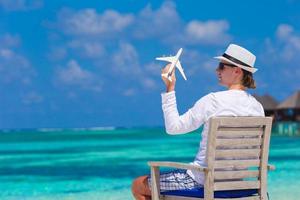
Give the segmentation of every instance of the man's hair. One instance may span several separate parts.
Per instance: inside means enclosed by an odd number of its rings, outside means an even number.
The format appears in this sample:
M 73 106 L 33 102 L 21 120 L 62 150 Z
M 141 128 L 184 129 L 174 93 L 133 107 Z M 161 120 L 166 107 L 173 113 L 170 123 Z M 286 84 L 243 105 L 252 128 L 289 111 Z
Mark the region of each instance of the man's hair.
M 242 83 L 243 85 L 244 86 L 248 88 L 254 89 L 256 88 L 256 84 L 254 79 L 253 78 L 253 74 L 250 72 L 242 69 L 243 73 Z

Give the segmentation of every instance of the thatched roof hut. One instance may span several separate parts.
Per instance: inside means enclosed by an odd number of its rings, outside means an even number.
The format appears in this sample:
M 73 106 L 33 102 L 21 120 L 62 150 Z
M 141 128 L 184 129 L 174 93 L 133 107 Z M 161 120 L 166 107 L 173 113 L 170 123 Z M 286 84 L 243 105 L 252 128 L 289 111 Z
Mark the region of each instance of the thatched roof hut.
M 284 101 L 277 106 L 277 109 L 300 109 L 300 91 L 295 92 L 293 95 L 292 95 L 289 97 Z
M 280 115 L 280 120 L 287 121 L 300 121 L 300 91 L 298 91 L 296 92 L 281 103 L 277 106 L 277 110 L 279 117 Z
M 278 103 L 273 97 L 267 94 L 262 96 L 257 95 L 253 95 L 257 100 L 258 101 L 261 103 L 265 111 L 275 111 L 276 107 L 277 107 Z

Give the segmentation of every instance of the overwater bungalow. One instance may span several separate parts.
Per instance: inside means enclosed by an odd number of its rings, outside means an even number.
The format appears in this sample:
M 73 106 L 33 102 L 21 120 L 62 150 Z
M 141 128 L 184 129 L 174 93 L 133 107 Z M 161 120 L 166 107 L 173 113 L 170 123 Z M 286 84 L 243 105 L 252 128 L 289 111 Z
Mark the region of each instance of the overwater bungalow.
M 274 120 L 273 125 L 273 132 L 276 134 L 282 135 L 297 136 L 295 135 L 300 136 L 300 91 L 296 92 L 281 103 L 277 103 L 277 101 L 271 96 L 267 94 L 262 96 L 256 95 L 252 95 L 263 105 L 266 117 L 267 116 L 272 116 Z
M 281 135 L 300 136 L 300 91 L 297 91 L 292 95 L 285 100 L 276 107 L 276 120 L 277 122 L 274 127 L 274 131 Z
M 300 122 L 300 91 L 296 91 L 296 92 L 281 103 L 276 107 L 279 122 L 280 121 L 295 121 Z

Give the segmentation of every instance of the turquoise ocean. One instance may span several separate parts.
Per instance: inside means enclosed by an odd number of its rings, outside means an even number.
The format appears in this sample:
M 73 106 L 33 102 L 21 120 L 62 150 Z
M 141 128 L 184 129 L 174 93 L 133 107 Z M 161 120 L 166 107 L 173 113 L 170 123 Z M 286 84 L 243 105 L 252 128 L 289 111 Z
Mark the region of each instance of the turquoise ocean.
M 150 173 L 146 161 L 163 160 L 187 162 L 192 161 L 197 151 L 200 138 L 200 130 L 189 134 L 174 136 L 167 135 L 162 128 L 134 128 L 130 129 L 112 128 L 101 128 L 97 129 L 53 129 L 0 131 L 0 200 L 14 200 L 73 199 L 87 199 L 92 200 L 96 199 L 111 200 L 132 200 L 130 189 L 131 182 L 135 177 Z M 270 194 L 270 199 L 283 200 L 300 199 L 300 137 L 275 136 L 274 132 L 271 141 L 269 163 L 276 165 L 276 171 L 269 172 L 268 181 L 268 190 Z

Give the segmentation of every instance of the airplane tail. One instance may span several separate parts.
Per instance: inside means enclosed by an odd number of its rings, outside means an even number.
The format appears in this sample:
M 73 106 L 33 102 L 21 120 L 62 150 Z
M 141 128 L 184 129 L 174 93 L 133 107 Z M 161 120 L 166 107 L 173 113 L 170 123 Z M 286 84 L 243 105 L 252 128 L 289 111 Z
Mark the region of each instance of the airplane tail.
M 184 73 L 182 73 L 182 75 L 185 81 L 187 80 L 187 79 Z

